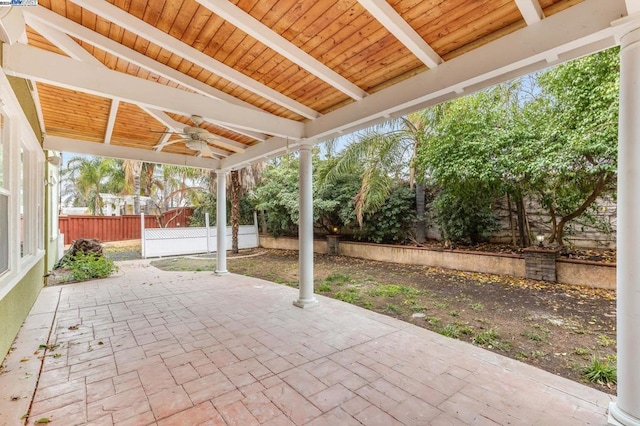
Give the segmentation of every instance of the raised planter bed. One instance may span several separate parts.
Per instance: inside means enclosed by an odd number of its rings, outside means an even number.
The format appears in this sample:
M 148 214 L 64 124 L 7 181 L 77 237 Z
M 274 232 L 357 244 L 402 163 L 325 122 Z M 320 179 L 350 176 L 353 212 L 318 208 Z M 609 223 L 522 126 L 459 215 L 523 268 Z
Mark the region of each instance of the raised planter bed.
M 341 241 L 339 245 L 339 255 L 371 260 L 405 264 L 419 265 L 466 271 L 512 276 L 522 278 L 526 277 L 524 256 L 510 254 L 486 252 L 476 252 L 461 250 L 436 250 L 429 248 Z M 610 289 L 616 289 L 616 265 L 612 264 L 575 260 L 556 259 L 556 281 L 560 283 Z M 260 246 L 266 248 L 293 250 L 298 250 L 298 242 L 297 238 L 281 237 L 273 237 L 260 235 Z M 314 240 L 314 253 L 327 254 L 327 240 Z

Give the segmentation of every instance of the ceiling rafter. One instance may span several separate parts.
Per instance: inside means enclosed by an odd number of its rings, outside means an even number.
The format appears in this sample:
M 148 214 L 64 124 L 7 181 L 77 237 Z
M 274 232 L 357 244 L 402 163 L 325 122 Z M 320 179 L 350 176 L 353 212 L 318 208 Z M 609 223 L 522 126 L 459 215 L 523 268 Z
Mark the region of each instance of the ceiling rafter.
M 55 29 L 37 20 L 26 18 L 28 24 L 57 47 L 72 58 L 84 62 L 100 66 L 104 65 L 66 34 Z M 118 99 L 112 99 L 108 117 L 107 124 L 104 135 L 104 144 L 110 144 L 115 124 L 119 103 Z
M 444 62 L 442 58 L 429 45 L 385 0 L 357 0 L 361 5 L 419 59 L 430 68 L 434 68 Z
M 525 21 L 527 25 L 531 25 L 544 19 L 544 13 L 538 0 L 515 0 L 517 6 Z
M 17 76 L 89 93 L 108 98 L 115 98 L 135 104 L 189 116 L 197 112 L 208 121 L 220 122 L 237 127 L 296 139 L 303 137 L 304 124 L 296 121 L 274 116 L 266 112 L 240 107 L 183 90 L 78 61 L 61 55 L 24 45 L 4 45 L 3 60 L 6 73 Z M 68 73 L 71 68 L 74 72 Z
M 136 18 L 121 9 L 106 2 L 101 2 L 86 0 L 71 0 L 72 2 L 93 13 L 104 18 L 125 29 L 201 67 L 258 95 L 309 119 L 317 118 L 320 114 L 312 109 L 255 80 L 240 72 L 216 60 L 187 44 L 158 29 L 142 20 Z
M 304 51 L 275 32 L 227 0 L 195 0 L 200 4 L 257 40 L 327 83 L 356 100 L 360 100 L 367 96 L 366 92 Z
M 70 56 L 88 62 L 100 62 L 68 36 L 72 36 L 144 69 L 211 98 L 228 102 L 232 104 L 257 110 L 261 109 L 225 93 L 159 62 L 88 29 L 41 6 L 25 9 L 25 18 L 27 23 L 43 35 L 48 38 L 38 27 L 46 31 L 53 31 L 57 38 L 49 40 Z M 267 139 L 265 134 L 237 128 L 232 126 L 226 126 L 230 130 L 261 142 Z
M 100 61 L 83 48 L 65 33 L 54 28 L 39 20 L 35 19 L 34 20 L 30 14 L 25 14 L 25 20 L 27 24 L 70 57 L 88 63 L 99 64 L 101 65 Z
M 106 68 L 106 66 L 99 61 L 92 55 L 75 42 L 70 36 L 51 27 L 36 19 L 31 18 L 27 19 L 42 36 L 50 35 L 49 41 L 56 45 L 60 49 L 71 57 L 86 63 L 91 63 Z M 170 128 L 175 132 L 182 132 L 184 125 L 174 120 L 165 113 L 161 111 L 146 107 L 140 107 L 148 114 L 164 125 Z M 104 143 L 109 144 L 114 130 L 116 116 L 119 104 L 118 99 L 112 99 L 107 125 L 104 138 Z M 218 136 L 219 143 L 217 144 L 234 152 L 244 152 L 247 146 L 223 137 Z M 214 150 L 216 155 L 224 157 L 230 155 L 226 152 L 221 150 Z
M 43 148 L 49 150 L 115 158 L 126 160 L 135 160 L 152 163 L 192 167 L 208 169 L 218 169 L 220 160 L 203 157 L 198 157 L 189 155 L 168 153 L 151 150 L 145 150 L 123 146 L 89 143 L 81 140 L 70 138 L 54 136 L 46 136 L 44 140 Z
M 115 99 L 111 100 L 110 110 L 104 137 L 104 144 L 110 144 L 113 133 L 119 105 L 119 100 Z
M 563 12 L 564 16 L 557 14 L 545 19 L 534 27 L 527 27 L 503 37 L 444 63 L 439 67 L 422 73 L 375 93 L 360 101 L 346 106 L 305 124 L 305 137 L 311 140 L 320 141 L 339 136 L 343 132 L 352 132 L 380 122 L 391 117 L 396 117 L 452 99 L 517 77 L 615 45 L 615 35 L 622 30 L 610 24 L 624 14 L 624 2 L 616 0 L 616 4 L 594 0 L 586 0 Z M 282 154 L 292 146 L 285 138 L 273 138 L 265 143 L 248 148 L 245 153 L 222 160 L 220 164 L 223 169 L 230 170 L 264 157 Z M 555 58 L 552 63 L 546 59 Z

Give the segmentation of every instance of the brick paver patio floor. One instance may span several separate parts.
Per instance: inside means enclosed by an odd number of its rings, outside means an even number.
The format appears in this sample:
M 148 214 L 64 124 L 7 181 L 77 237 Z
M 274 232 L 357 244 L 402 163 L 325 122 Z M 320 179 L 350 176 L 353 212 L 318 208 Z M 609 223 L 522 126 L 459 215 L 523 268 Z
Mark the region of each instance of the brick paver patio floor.
M 305 310 L 292 306 L 298 290 L 273 283 L 232 274 L 220 278 L 205 272 L 162 272 L 142 261 L 121 264 L 120 272 L 110 279 L 45 288 L 33 309 L 0 376 L 0 424 L 22 424 L 20 417 L 30 409 L 29 424 L 46 417 L 54 425 L 300 425 L 496 425 L 564 425 L 605 424 L 609 395 L 496 354 L 340 301 L 320 297 L 320 306 Z M 60 346 L 47 351 L 42 365 L 34 351 L 42 341 Z M 41 367 L 35 394 L 33 387 Z

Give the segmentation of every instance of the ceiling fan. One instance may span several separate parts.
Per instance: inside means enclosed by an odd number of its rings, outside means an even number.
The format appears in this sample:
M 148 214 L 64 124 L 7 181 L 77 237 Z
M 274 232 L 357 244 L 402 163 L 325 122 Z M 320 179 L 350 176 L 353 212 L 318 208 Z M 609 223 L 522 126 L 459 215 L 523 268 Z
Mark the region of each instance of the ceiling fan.
M 155 150 L 161 150 L 166 146 L 174 143 L 183 142 L 187 148 L 198 152 L 198 157 L 205 157 L 216 158 L 209 145 L 219 141 L 218 137 L 210 132 L 206 129 L 199 127 L 204 121 L 203 117 L 196 115 L 192 115 L 190 118 L 194 125 L 184 127 L 182 132 L 161 132 L 167 134 L 179 135 L 181 139 L 166 142 L 156 145 Z

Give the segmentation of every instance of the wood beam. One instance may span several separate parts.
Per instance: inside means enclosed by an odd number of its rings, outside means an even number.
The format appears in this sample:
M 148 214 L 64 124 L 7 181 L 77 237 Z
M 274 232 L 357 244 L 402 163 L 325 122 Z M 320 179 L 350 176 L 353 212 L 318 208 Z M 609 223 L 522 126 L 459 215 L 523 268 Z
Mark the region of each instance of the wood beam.
M 5 46 L 3 58 L 5 71 L 9 74 L 113 99 L 117 99 L 139 105 L 189 116 L 195 114 L 199 114 L 209 121 L 223 123 L 227 125 L 273 135 L 294 138 L 303 137 L 303 124 L 267 113 L 232 105 L 200 95 L 100 67 L 84 63 L 50 52 L 24 45 Z
M 544 14 L 542 9 L 538 0 L 515 0 L 516 4 L 527 24 L 527 25 L 531 25 L 544 19 Z
M 69 36 L 74 37 L 144 69 L 211 98 L 225 101 L 232 104 L 258 110 L 259 108 L 216 89 L 194 78 L 188 76 L 174 69 L 148 57 L 68 19 L 61 16 L 42 6 L 26 8 L 25 13 L 26 20 L 30 25 L 38 23 L 45 28 L 49 27 Z M 90 56 L 96 61 L 97 59 L 85 51 Z
M 477 91 L 490 86 L 616 45 L 616 36 L 636 26 L 636 22 L 622 22 L 618 25 L 610 25 L 626 12 L 624 0 L 584 0 L 583 2 L 564 11 L 544 19 L 537 25 L 526 27 L 442 64 L 438 67 L 406 80 L 305 124 L 305 137 L 319 142 L 367 127 L 371 125 Z M 243 155 L 235 155 L 222 161 L 221 166 L 226 169 L 233 169 L 239 164 L 248 164 L 254 159 L 281 154 L 291 147 L 284 138 L 273 138 L 263 144 L 248 148 Z
M 91 0 L 71 0 L 72 2 L 93 13 L 104 18 L 125 29 L 209 71 L 262 97 L 271 101 L 307 118 L 315 118 L 319 116 L 317 112 L 269 87 L 195 49 L 191 46 L 148 24 L 144 21 L 136 18 L 121 9 L 106 2 L 99 2 Z
M 33 14 L 25 13 L 25 19 L 26 23 L 53 44 L 69 56 L 74 59 L 88 63 L 91 63 L 96 65 L 101 64 L 100 61 L 83 48 L 70 37 L 66 34 L 48 25 L 37 19 L 33 19 Z
M 388 4 L 386 0 L 358 0 L 360 4 L 420 60 L 431 69 L 443 63 L 443 60 L 405 20 Z
M 365 97 L 367 93 L 351 82 L 293 44 L 227 0 L 195 0 L 200 4 L 257 40 L 324 81 L 354 99 L 359 100 Z
M 388 116 L 395 116 L 428 107 L 537 70 L 615 45 L 615 35 L 622 29 L 613 27 L 611 23 L 624 12 L 624 0 L 609 0 L 605 3 L 598 0 L 586 0 L 560 13 L 549 17 L 535 25 L 524 28 L 444 63 L 437 68 L 430 70 L 369 96 L 361 101 L 354 103 L 306 124 L 305 137 L 324 139 L 335 136 L 338 131 L 350 132 Z M 555 58 L 551 63 L 548 58 Z
M 219 169 L 219 160 L 204 157 L 200 157 L 145 150 L 122 146 L 110 145 L 99 143 L 90 143 L 85 141 L 69 138 L 53 136 L 46 136 L 44 142 L 43 149 L 66 152 L 129 160 L 136 160 L 145 162 L 210 169 Z
M 119 101 L 116 99 L 112 99 L 111 103 L 107 125 L 104 138 L 104 144 L 110 144 L 113 132 L 118 109 L 119 105 Z

